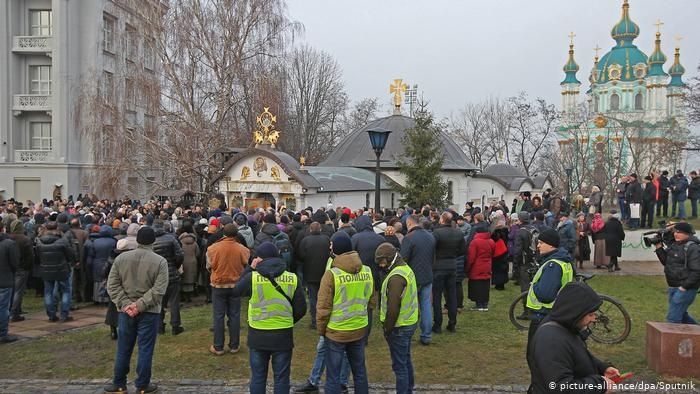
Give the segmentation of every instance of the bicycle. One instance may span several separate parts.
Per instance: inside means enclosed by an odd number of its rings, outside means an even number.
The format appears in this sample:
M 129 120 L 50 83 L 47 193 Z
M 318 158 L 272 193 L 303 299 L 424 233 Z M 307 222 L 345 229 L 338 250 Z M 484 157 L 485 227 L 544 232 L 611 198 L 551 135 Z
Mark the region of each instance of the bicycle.
M 618 344 L 623 342 L 629 335 L 631 331 L 631 318 L 621 302 L 613 297 L 602 294 L 599 294 L 603 302 L 597 312 L 597 318 L 596 322 L 590 325 L 591 334 L 590 336 L 595 342 L 606 344 Z M 527 312 L 525 304 L 528 291 L 524 291 L 511 304 L 509 310 L 509 317 L 511 322 L 518 330 L 523 331 L 529 328 L 528 319 L 525 319 Z M 582 274 L 576 273 L 575 280 L 579 282 L 585 282 L 594 277 L 594 274 Z M 520 305 L 523 310 L 523 315 L 516 317 L 516 311 Z

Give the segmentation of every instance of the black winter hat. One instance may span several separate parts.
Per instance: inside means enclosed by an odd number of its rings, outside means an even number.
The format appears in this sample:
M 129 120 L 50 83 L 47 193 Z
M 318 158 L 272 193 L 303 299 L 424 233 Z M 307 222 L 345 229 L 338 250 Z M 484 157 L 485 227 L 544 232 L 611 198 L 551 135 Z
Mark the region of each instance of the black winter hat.
M 154 243 L 156 239 L 155 232 L 152 227 L 146 226 L 139 229 L 137 235 L 136 240 L 139 245 L 150 245 Z
M 553 247 L 558 248 L 560 244 L 560 239 L 559 235 L 556 230 L 549 228 L 545 228 L 547 229 L 542 230 L 539 234 L 538 240 L 543 242 Z
M 272 242 L 267 241 L 260 244 L 255 250 L 257 256 L 264 259 L 267 258 L 276 257 L 280 256 L 277 248 Z
M 691 235 L 695 234 L 694 230 L 691 224 L 686 222 L 678 222 L 680 223 L 676 223 L 674 227 L 675 231 L 684 233 L 690 235 Z

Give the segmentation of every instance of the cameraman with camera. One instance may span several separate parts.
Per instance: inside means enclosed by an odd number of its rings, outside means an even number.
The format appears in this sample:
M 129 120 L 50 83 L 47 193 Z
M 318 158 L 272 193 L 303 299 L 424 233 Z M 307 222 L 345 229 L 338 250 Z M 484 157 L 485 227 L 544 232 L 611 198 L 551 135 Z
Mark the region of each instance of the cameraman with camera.
M 695 299 L 700 285 L 700 240 L 694 236 L 694 230 L 689 223 L 682 222 L 674 224 L 673 233 L 674 242 L 664 248 L 663 237 L 653 239 L 656 249 L 656 253 L 659 260 L 664 266 L 664 272 L 668 286 L 669 308 L 666 319 L 668 323 L 698 324 L 689 314 L 688 309 Z

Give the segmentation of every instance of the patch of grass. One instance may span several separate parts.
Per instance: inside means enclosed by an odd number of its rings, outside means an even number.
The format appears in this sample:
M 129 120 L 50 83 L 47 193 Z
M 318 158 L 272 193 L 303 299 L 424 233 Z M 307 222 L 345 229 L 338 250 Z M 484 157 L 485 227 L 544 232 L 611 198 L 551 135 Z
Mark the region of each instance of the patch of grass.
M 465 312 L 459 315 L 456 334 L 445 333 L 433 336 L 433 345 L 421 346 L 415 333 L 412 351 L 417 383 L 499 384 L 529 383 L 529 372 L 525 359 L 526 332 L 517 332 L 507 319 L 507 307 L 520 291 L 510 284 L 506 291 L 491 291 L 490 312 Z M 0 378 L 107 378 L 111 376 L 116 342 L 109 340 L 109 330 L 105 325 L 90 329 L 59 334 L 35 340 L 3 346 L 3 358 L 12 361 L 0 369 Z M 242 312 L 241 353 L 216 357 L 209 354 L 208 348 L 212 341 L 210 305 L 182 310 L 184 333 L 173 338 L 169 333 L 158 337 L 154 360 L 154 376 L 158 379 L 248 379 L 249 365 L 246 341 L 245 306 Z M 621 345 L 602 345 L 589 341 L 591 351 L 600 358 L 612 361 L 622 370 L 635 372 L 639 379 L 652 382 L 658 377 L 645 366 L 645 321 L 664 321 L 667 305 L 664 277 L 634 276 L 599 276 L 590 281 L 591 286 L 599 292 L 615 297 L 622 302 L 632 317 L 633 327 L 629 338 Z M 295 345 L 292 369 L 292 379 L 300 381 L 308 377 L 313 360 L 318 339 L 316 332 L 309 329 L 309 315 L 295 327 Z M 374 382 L 392 382 L 393 378 L 388 350 L 379 323 L 376 318 L 366 353 L 369 378 Z M 700 316 L 700 308 L 696 302 L 692 307 L 691 314 Z

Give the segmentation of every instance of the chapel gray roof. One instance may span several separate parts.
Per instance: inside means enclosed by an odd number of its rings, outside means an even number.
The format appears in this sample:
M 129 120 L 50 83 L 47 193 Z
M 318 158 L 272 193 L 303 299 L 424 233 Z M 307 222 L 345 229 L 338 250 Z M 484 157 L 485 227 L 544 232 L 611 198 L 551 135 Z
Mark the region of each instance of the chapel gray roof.
M 375 187 L 375 173 L 366 169 L 351 167 L 305 167 L 306 171 L 320 183 L 324 192 L 349 191 L 372 191 Z M 391 190 L 394 182 L 388 177 L 383 174 L 380 177 L 380 188 L 383 190 Z
M 393 115 L 372 121 L 363 127 L 354 131 L 345 137 L 325 160 L 318 165 L 322 167 L 349 167 L 372 168 L 376 166 L 376 157 L 369 140 L 367 130 L 374 128 L 383 128 L 391 131 L 386 147 L 381 157 L 384 161 L 380 164 L 382 168 L 397 168 L 396 159 L 405 157 L 403 139 L 406 130 L 415 127 L 415 119 L 400 115 Z M 457 144 L 444 133 L 440 133 L 439 137 L 442 143 L 442 150 L 444 155 L 443 170 L 474 170 L 478 169 L 467 157 Z
M 212 180 L 213 183 L 226 174 L 233 165 L 241 159 L 250 155 L 260 155 L 265 156 L 278 163 L 285 172 L 289 174 L 305 188 L 318 188 L 322 186 L 315 178 L 307 173 L 293 157 L 286 153 L 269 147 L 264 144 L 256 148 L 250 148 L 235 154 L 224 164 L 224 169 L 219 176 Z
M 524 172 L 518 168 L 509 164 L 503 163 L 497 163 L 499 164 L 494 164 L 488 167 L 483 170 L 483 174 L 495 176 L 514 177 L 524 177 L 526 176 Z

